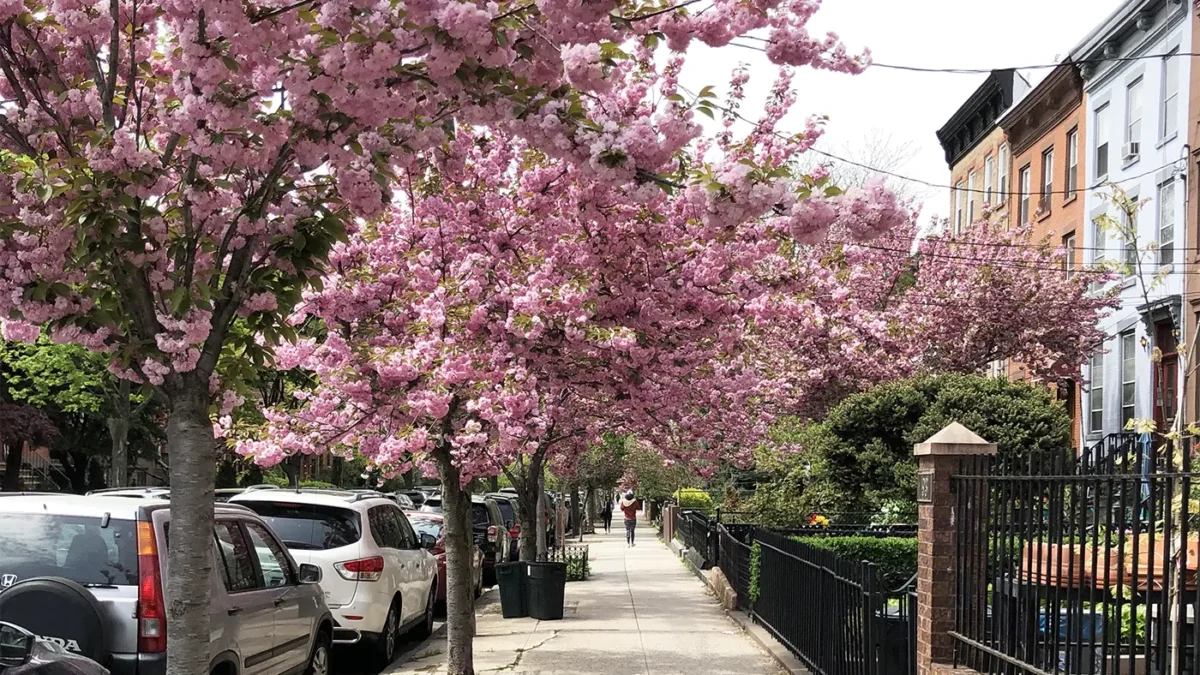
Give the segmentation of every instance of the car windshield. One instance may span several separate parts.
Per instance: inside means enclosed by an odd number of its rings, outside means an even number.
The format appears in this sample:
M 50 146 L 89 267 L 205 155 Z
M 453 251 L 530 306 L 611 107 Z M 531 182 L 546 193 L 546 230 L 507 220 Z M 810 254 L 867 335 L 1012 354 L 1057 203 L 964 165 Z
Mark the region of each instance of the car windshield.
M 137 563 L 136 525 L 134 521 L 108 518 L 105 527 L 101 517 L 66 516 L 35 514 L 22 514 L 0 519 L 0 579 L 4 579 L 6 585 L 25 579 L 47 576 L 65 578 L 85 586 L 108 586 L 137 585 Z
M 498 500 L 494 500 L 501 512 L 506 526 L 510 528 L 514 525 L 516 520 L 514 510 L 512 504 L 507 500 Z
M 358 513 L 349 509 L 321 505 L 243 501 L 238 503 L 252 509 L 264 519 L 288 548 L 300 550 L 326 550 L 349 545 L 358 541 L 362 533 Z
M 421 511 L 427 512 L 440 513 L 442 512 L 442 503 L 441 499 L 435 498 L 429 498 L 421 505 Z
M 418 535 L 430 535 L 436 540 L 441 538 L 444 524 L 442 520 L 438 519 L 414 517 L 410 517 L 410 522 L 413 528 Z

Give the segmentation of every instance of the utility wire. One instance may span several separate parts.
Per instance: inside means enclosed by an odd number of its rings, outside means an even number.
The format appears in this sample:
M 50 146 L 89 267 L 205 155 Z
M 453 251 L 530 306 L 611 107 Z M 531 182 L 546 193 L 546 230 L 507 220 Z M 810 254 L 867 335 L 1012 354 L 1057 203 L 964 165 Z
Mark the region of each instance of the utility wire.
M 908 176 L 845 158 L 830 152 L 811 146 L 807 151 L 844 163 L 901 180 L 926 186 L 931 188 L 944 189 L 983 194 L 988 194 L 988 190 L 959 187 L 945 184 L 940 184 Z M 1074 195 L 1082 191 L 1093 191 L 1109 185 L 1118 185 L 1145 177 L 1177 164 L 1184 159 L 1180 158 L 1145 172 L 1116 181 L 1099 182 L 1090 187 L 1073 190 L 1054 190 L 1046 192 L 1039 191 L 1037 195 L 1048 194 Z M 730 108 L 708 101 L 709 105 L 718 109 L 756 127 L 759 123 Z M 680 84 L 679 89 L 689 95 L 696 101 L 700 100 L 697 94 Z M 772 134 L 784 140 L 791 140 L 792 137 L 774 130 Z M 1003 197 L 1019 194 L 994 190 L 991 192 Z
M 1177 52 L 1138 55 L 1134 56 L 1098 57 L 1079 59 L 1066 59 L 1060 62 L 989 68 L 949 68 L 927 67 L 885 63 L 873 61 L 866 67 L 924 73 L 967 74 L 989 74 L 996 71 L 1011 70 L 1015 71 L 1052 69 L 1064 65 L 1097 65 L 1108 62 L 1121 63 L 1175 57 L 1199 57 L 1200 53 L 1194 52 Z M 765 48 L 734 42 L 729 44 L 747 49 L 765 52 Z M 772 40 L 755 36 L 743 36 L 743 39 L 748 39 L 772 45 Z

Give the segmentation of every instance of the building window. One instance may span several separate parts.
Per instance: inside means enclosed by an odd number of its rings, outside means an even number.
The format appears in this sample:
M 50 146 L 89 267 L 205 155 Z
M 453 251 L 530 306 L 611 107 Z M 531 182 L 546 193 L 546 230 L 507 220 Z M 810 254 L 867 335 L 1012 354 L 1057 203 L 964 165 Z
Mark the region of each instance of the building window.
M 1089 432 L 1098 433 L 1103 430 L 1103 402 L 1104 356 L 1101 352 L 1092 357 L 1089 370 Z
M 1126 275 L 1133 275 L 1136 271 L 1138 260 L 1138 229 L 1137 216 L 1136 212 L 1123 214 L 1121 220 L 1124 230 L 1122 234 L 1123 244 L 1123 260 Z M 1132 200 L 1136 203 L 1137 199 L 1131 196 Z
M 963 201 L 964 197 L 963 188 L 963 184 L 960 180 L 955 187 L 955 212 L 954 233 L 957 234 L 962 231 L 963 217 L 963 210 L 964 206 Z
M 1095 151 L 1095 176 L 1098 180 L 1108 175 L 1109 156 L 1108 121 L 1109 105 L 1105 104 L 1095 111 L 1094 128 L 1094 136 L 1096 140 Z
M 1093 220 L 1093 245 L 1092 249 L 1093 253 L 1092 257 L 1093 265 L 1098 266 L 1105 262 L 1106 256 L 1106 246 L 1107 248 L 1106 233 L 1098 219 Z
M 1065 178 L 1066 194 L 1066 198 L 1070 199 L 1075 197 L 1078 189 L 1078 181 L 1079 177 L 1078 164 L 1078 129 L 1074 128 L 1068 133 L 1067 142 L 1067 161 Z
M 1142 105 L 1141 99 L 1143 84 L 1142 79 L 1138 78 L 1127 86 L 1126 99 L 1126 130 L 1125 137 L 1126 147 L 1123 158 L 1130 159 L 1138 154 L 1137 144 L 1141 139 Z
M 1053 191 L 1053 148 L 1049 148 L 1042 153 L 1042 178 L 1041 193 L 1038 211 L 1044 213 L 1050 211 L 1050 202 Z
M 1064 262 L 1066 277 L 1069 279 L 1073 277 L 1075 273 L 1076 263 L 1076 238 L 1073 232 L 1066 235 L 1063 240 L 1064 254 Z
M 994 209 L 995 208 L 993 190 L 993 184 L 995 167 L 994 158 L 989 154 L 985 159 L 985 164 L 983 180 L 984 202 Z
M 1028 164 L 1019 171 L 1019 199 L 1018 224 L 1023 225 L 1029 222 L 1030 211 L 1031 185 L 1031 169 Z
M 968 206 L 967 209 L 967 225 L 969 226 L 975 222 L 976 184 L 976 174 L 973 169 L 968 173 L 967 188 L 967 193 L 966 197 Z
M 998 167 L 999 177 L 997 185 L 998 185 L 999 199 L 1003 202 L 1007 200 L 1009 192 L 1009 149 L 1007 144 L 1002 144 L 999 151 Z
M 1163 84 L 1161 105 L 1162 133 L 1162 139 L 1170 138 L 1178 133 L 1178 104 L 1180 59 L 1178 55 L 1178 49 L 1174 49 L 1164 58 L 1163 67 Z
M 1121 334 L 1121 428 L 1124 429 L 1129 422 L 1134 419 L 1135 411 L 1136 377 L 1136 344 L 1135 335 L 1132 331 Z
M 1173 259 L 1175 235 L 1174 231 L 1175 221 L 1175 182 L 1172 178 L 1158 186 L 1158 241 L 1159 265 L 1168 265 L 1173 263 Z

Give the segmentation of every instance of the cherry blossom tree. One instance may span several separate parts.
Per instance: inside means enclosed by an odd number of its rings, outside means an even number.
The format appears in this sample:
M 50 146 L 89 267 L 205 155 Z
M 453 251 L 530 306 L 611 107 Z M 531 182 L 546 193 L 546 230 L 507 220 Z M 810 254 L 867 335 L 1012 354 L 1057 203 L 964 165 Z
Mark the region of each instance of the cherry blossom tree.
M 53 338 L 112 354 L 114 374 L 158 387 L 168 404 L 174 521 L 168 584 L 168 668 L 174 675 L 205 673 L 214 460 L 210 413 L 228 383 L 217 371 L 222 357 L 264 354 L 294 330 L 282 321 L 321 272 L 332 244 L 387 210 L 396 174 L 414 166 L 416 155 L 448 142 L 460 126 L 490 125 L 527 138 L 556 158 L 578 163 L 600 182 L 649 181 L 697 132 L 684 106 L 663 104 L 652 111 L 620 104 L 622 91 L 606 75 L 624 55 L 620 45 L 666 41 L 669 50 L 682 51 L 693 38 L 718 47 L 749 31 L 766 31 L 774 62 L 859 72 L 866 58 L 849 54 L 835 36 L 810 36 L 804 26 L 818 6 L 816 0 L 715 1 L 703 8 L 626 0 L 374 3 L 363 0 L 231 1 L 112 0 L 90 4 L 16 0 L 0 5 L 0 97 L 0 165 L 0 319 L 7 339 L 34 339 L 37 325 L 50 324 Z M 239 319 L 248 330 L 230 332 Z

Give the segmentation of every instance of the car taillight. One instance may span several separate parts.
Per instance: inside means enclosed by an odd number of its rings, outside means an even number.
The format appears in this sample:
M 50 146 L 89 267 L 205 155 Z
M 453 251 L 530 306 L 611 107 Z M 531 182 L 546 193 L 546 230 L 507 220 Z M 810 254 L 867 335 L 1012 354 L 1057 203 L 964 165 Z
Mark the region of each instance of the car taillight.
M 382 557 L 376 556 L 374 557 L 341 562 L 334 564 L 334 568 L 344 579 L 362 581 L 376 581 L 380 579 L 384 566 L 384 561 Z
M 166 651 L 166 618 L 158 549 L 152 522 L 138 521 L 137 526 L 138 578 L 138 651 L 142 653 L 162 653 Z
M 514 524 L 510 530 L 510 536 L 514 538 L 519 538 L 521 528 L 519 523 Z
M 490 526 L 487 531 L 487 541 L 492 542 L 496 542 L 498 535 L 498 530 L 496 526 Z

